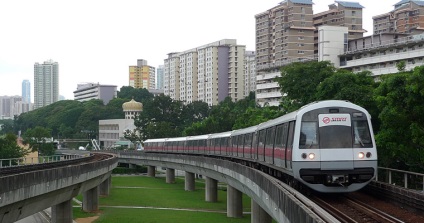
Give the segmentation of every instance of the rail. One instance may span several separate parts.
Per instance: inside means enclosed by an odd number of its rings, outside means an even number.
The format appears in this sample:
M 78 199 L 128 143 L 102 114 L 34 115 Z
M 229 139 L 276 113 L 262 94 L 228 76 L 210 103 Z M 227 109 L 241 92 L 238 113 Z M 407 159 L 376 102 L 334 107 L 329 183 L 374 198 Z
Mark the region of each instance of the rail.
M 0 159 L 0 168 L 4 168 L 21 166 L 48 163 L 61 161 L 72 160 L 80 158 L 84 156 L 85 155 L 73 154 L 71 155 L 55 155 L 51 156 L 31 157 L 14 158 L 10 159 Z
M 397 185 L 402 186 L 407 189 L 411 189 L 422 190 L 424 193 L 424 174 L 422 173 L 417 173 L 413 172 L 394 169 L 382 167 L 378 167 L 378 173 L 376 176 L 376 181 L 384 182 L 389 184 L 393 184 Z
M 371 49 L 377 48 L 392 47 L 390 46 L 402 45 L 408 43 L 417 43 L 422 42 L 424 41 L 424 37 L 423 33 L 418 35 L 414 35 L 400 38 L 387 40 L 383 41 L 373 42 L 369 44 L 366 44 L 361 47 L 357 47 L 349 48 L 348 50 L 343 53 L 345 54 L 349 54 L 358 52 L 367 51 Z

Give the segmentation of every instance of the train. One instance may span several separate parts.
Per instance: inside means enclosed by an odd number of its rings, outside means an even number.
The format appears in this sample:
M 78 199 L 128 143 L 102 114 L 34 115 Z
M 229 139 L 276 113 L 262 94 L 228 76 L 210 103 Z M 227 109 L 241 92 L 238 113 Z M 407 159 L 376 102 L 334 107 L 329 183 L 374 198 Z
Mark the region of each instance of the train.
M 365 186 L 377 175 L 377 151 L 371 121 L 371 117 L 367 110 L 348 101 L 336 100 L 327 100 L 314 102 L 306 105 L 295 111 L 257 125 L 246 128 L 226 132 L 184 137 L 152 139 L 145 140 L 144 145 L 145 152 L 152 153 L 166 153 L 208 156 L 234 161 L 260 169 L 267 172 L 291 185 L 297 185 L 324 193 L 345 193 L 357 191 Z

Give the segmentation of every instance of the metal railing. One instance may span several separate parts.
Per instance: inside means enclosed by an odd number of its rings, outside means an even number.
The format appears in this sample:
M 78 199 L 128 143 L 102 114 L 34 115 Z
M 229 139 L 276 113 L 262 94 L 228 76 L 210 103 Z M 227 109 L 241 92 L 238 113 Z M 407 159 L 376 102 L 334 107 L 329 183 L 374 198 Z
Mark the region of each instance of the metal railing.
M 424 34 L 420 34 L 418 35 L 414 35 L 395 39 L 391 39 L 379 42 L 375 42 L 361 46 L 357 47 L 349 48 L 344 54 L 356 53 L 357 52 L 367 51 L 374 48 L 389 47 L 399 45 L 403 45 L 407 43 L 416 43 L 423 42 L 424 40 Z
M 424 173 L 418 173 L 400 170 L 388 168 L 380 167 L 378 167 L 378 173 L 376 176 L 376 181 L 384 182 L 390 184 L 401 186 L 402 186 L 407 189 L 411 189 L 420 190 L 424 191 Z
M 74 155 L 55 155 L 51 156 L 31 157 L 16 158 L 10 159 L 0 159 L 0 168 L 14 167 L 18 166 L 33 165 L 38 164 L 55 162 L 69 160 L 77 159 L 82 157 L 85 155 L 72 154 Z

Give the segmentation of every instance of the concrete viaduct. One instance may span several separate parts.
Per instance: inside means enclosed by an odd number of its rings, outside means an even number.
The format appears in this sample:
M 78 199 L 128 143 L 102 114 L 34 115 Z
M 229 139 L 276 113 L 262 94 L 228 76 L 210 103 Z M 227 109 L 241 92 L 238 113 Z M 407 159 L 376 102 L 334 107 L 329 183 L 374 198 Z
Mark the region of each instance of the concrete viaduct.
M 155 166 L 166 167 L 166 182 L 171 183 L 175 182 L 175 169 L 185 171 L 185 190 L 190 191 L 194 190 L 195 181 L 194 174 L 199 174 L 206 177 L 205 184 L 205 201 L 210 202 L 217 202 L 217 181 L 224 182 L 227 184 L 227 217 L 242 217 L 242 193 L 247 194 L 252 200 L 252 223 L 271 223 L 273 218 L 278 222 L 303 222 L 307 223 L 318 222 L 340 222 L 330 215 L 301 194 L 272 177 L 260 171 L 232 162 L 224 160 L 198 156 L 150 153 L 130 152 L 118 152 L 119 162 L 138 165 L 148 165 L 148 175 L 154 177 L 155 175 Z
M 216 202 L 218 198 L 217 187 L 218 181 L 227 183 L 227 217 L 242 217 L 242 193 L 246 194 L 252 198 L 252 223 L 271 223 L 273 218 L 278 222 L 338 222 L 336 219 L 293 189 L 266 174 L 254 169 L 229 161 L 199 156 L 161 154 L 121 151 L 112 158 L 98 162 L 23 173 L 4 177 L 0 176 L 0 222 L 5 223 L 13 222 L 48 208 L 52 206 L 52 222 L 63 223 L 72 223 L 72 198 L 81 193 L 83 194 L 83 210 L 88 212 L 98 210 L 98 195 L 109 195 L 110 185 L 110 177 L 112 170 L 116 167 L 118 162 L 139 165 L 148 165 L 148 176 L 155 176 L 155 166 L 166 167 L 166 183 L 175 183 L 175 169 L 186 171 L 185 180 L 185 190 L 190 191 L 195 190 L 194 174 L 206 175 L 206 183 L 205 202 Z
M 0 222 L 5 223 L 14 222 L 50 207 L 52 208 L 51 222 L 56 223 L 69 223 L 73 222 L 72 209 L 72 198 L 81 193 L 83 194 L 83 210 L 88 212 L 98 210 L 98 204 L 99 194 L 108 196 L 110 188 L 110 176 L 113 169 L 117 166 L 118 160 L 117 156 L 111 156 L 111 158 L 95 162 L 85 163 L 78 165 L 72 165 L 61 167 L 44 169 L 12 175 L 0 176 Z

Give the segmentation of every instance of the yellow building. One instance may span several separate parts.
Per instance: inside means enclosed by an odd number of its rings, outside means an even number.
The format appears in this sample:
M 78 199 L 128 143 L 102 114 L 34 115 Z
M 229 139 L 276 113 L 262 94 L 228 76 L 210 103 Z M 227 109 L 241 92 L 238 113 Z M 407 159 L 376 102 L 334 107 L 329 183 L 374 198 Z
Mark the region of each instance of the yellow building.
M 137 62 L 137 66 L 129 66 L 129 86 L 136 88 L 155 89 L 155 68 L 151 66 L 147 65 L 147 61 L 142 59 L 138 59 Z

